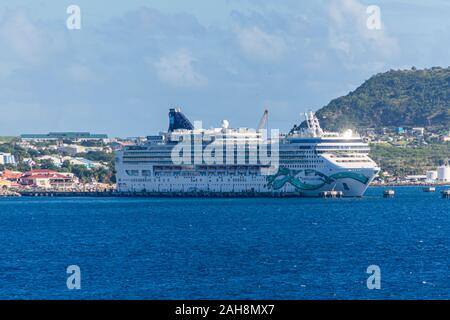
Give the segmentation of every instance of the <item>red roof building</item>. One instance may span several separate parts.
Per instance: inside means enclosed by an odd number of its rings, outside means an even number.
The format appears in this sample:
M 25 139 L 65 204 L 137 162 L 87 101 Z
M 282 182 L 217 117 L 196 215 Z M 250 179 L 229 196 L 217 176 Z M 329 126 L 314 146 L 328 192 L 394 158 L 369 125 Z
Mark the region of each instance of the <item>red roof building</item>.
M 7 170 L 3 170 L 5 171 L 0 172 L 0 176 L 2 179 L 14 182 L 18 182 L 21 177 L 22 177 L 23 173 L 18 171 Z
M 77 181 L 73 174 L 69 173 L 60 173 L 55 171 L 49 170 L 32 170 L 27 172 L 22 175 L 19 181 L 22 185 L 32 187 L 47 189 L 68 189 L 72 188 Z

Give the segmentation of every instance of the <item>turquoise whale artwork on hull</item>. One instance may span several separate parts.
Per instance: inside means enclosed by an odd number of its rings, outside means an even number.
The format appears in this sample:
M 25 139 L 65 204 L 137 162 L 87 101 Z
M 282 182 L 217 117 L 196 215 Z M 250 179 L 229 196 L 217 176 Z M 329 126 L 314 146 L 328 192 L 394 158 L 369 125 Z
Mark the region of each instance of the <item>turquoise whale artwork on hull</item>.
M 327 184 L 335 183 L 338 180 L 347 178 L 355 180 L 361 182 L 362 184 L 366 184 L 370 181 L 366 176 L 353 172 L 339 172 L 328 176 L 318 171 L 312 169 L 300 170 L 292 170 L 284 167 L 280 167 L 277 173 L 274 175 L 267 177 L 268 185 L 270 189 L 278 190 L 282 188 L 287 182 L 293 186 L 297 189 L 304 190 L 315 190 L 320 188 Z M 319 184 L 311 184 L 303 182 L 297 175 L 303 172 L 307 175 L 313 175 L 319 177 Z

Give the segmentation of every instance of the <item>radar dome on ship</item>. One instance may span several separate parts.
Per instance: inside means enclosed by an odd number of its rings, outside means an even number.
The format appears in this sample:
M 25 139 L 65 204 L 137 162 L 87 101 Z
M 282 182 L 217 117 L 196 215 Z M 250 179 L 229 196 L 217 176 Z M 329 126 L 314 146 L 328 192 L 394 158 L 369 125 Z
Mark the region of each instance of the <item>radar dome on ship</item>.
M 222 120 L 221 124 L 221 128 L 224 129 L 228 129 L 229 125 L 229 121 L 224 119 L 225 120 Z

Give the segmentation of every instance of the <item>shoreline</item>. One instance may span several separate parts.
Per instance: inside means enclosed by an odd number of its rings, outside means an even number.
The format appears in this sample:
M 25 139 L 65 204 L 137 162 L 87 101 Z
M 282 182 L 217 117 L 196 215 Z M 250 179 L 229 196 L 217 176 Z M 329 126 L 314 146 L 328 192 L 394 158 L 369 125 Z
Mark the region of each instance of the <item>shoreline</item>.
M 4 193 L 0 193 L 0 197 L 68 197 L 138 197 L 171 198 L 199 198 L 203 197 L 210 198 L 289 198 L 308 198 L 297 193 L 276 194 L 270 193 L 257 193 L 253 192 L 241 193 L 227 192 L 223 193 L 205 192 L 188 192 L 184 193 L 178 192 L 171 193 L 161 192 L 119 192 L 114 190 L 100 191 L 69 191 L 47 190 L 12 190 Z M 425 184 L 427 183 L 398 183 L 394 184 L 372 184 L 368 187 L 384 188 L 401 187 L 416 187 L 420 188 L 431 187 L 450 187 L 450 183 Z
M 410 183 L 406 182 L 404 183 L 387 183 L 383 184 L 379 183 L 373 183 L 368 186 L 371 187 L 409 187 L 413 186 L 420 187 L 442 187 L 440 186 L 446 187 L 450 187 L 450 182 L 429 183 L 422 182 L 420 183 Z

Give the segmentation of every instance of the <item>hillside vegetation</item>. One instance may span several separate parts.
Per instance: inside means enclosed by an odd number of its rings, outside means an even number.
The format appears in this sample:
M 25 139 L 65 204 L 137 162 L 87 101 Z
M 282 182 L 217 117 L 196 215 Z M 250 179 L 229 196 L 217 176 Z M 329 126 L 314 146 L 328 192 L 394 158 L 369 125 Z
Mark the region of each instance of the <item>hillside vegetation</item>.
M 450 143 L 446 143 L 444 144 L 440 144 L 420 145 L 412 147 L 404 146 L 395 146 L 388 144 L 372 144 L 371 147 L 370 156 L 382 169 L 387 171 L 396 176 L 403 176 L 413 174 L 424 174 L 426 170 L 436 170 L 437 166 L 443 164 L 445 160 L 450 158 Z
M 373 76 L 354 91 L 345 96 L 333 100 L 326 106 L 317 111 L 316 114 L 321 122 L 323 129 L 337 131 L 347 128 L 361 129 L 366 128 L 375 128 L 399 126 L 415 126 L 441 128 L 450 127 L 450 68 L 435 67 L 430 69 L 420 70 L 413 69 L 409 70 L 390 71 Z

